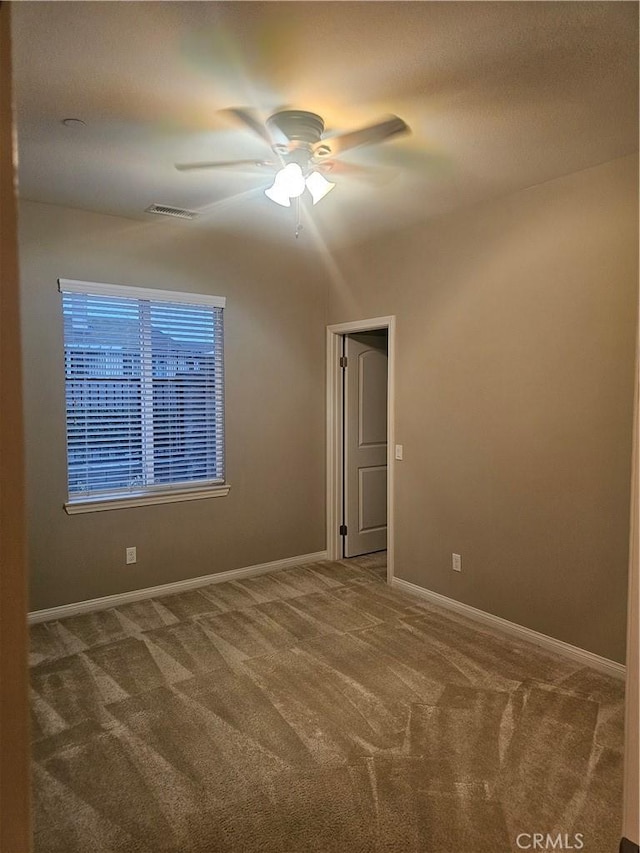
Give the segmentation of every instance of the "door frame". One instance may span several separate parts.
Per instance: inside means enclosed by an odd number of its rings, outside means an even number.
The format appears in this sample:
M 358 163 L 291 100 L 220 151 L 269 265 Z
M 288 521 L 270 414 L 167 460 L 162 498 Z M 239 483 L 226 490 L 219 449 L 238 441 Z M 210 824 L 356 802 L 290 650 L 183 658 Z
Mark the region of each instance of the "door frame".
M 341 537 L 339 531 L 342 515 L 342 425 L 341 421 L 342 407 L 342 387 L 340 370 L 341 342 L 344 335 L 375 330 L 386 330 L 388 335 L 388 384 L 387 407 L 387 582 L 391 583 L 394 576 L 394 515 L 395 405 L 395 315 L 391 315 L 326 326 L 327 347 L 326 392 L 327 429 L 326 496 L 327 554 L 329 560 L 341 559 Z

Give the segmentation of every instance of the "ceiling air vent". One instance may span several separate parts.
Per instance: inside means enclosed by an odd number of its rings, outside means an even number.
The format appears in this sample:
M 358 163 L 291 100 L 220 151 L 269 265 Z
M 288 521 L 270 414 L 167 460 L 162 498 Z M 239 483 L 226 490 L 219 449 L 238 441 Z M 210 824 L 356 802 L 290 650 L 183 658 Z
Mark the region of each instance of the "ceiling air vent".
M 170 206 L 157 204 L 153 203 L 144 211 L 149 213 L 168 216 L 178 218 L 191 220 L 196 218 L 200 215 L 195 212 Z

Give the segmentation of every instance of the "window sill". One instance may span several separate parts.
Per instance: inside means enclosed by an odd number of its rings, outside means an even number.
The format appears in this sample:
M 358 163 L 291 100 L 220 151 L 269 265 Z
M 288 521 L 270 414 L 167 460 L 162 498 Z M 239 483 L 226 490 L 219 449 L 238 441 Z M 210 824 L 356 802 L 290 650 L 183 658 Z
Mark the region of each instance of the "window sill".
M 69 515 L 158 504 L 196 500 L 226 496 L 230 490 L 230 485 L 220 485 L 199 489 L 194 489 L 154 494 L 132 494 L 120 497 L 98 498 L 73 501 L 64 504 L 64 509 Z

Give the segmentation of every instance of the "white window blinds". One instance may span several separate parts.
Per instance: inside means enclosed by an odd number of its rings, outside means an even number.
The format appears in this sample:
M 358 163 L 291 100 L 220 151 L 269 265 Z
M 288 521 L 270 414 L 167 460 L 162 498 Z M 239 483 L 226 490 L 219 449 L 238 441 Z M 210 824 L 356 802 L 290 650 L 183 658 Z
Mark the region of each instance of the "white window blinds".
M 224 483 L 223 298 L 60 280 L 63 304 L 69 501 L 148 494 Z

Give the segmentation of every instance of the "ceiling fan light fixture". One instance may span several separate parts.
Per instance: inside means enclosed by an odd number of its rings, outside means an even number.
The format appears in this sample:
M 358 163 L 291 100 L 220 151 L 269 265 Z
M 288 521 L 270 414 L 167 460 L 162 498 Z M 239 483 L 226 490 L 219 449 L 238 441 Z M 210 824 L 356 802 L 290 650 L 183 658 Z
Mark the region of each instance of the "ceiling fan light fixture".
M 289 163 L 276 174 L 273 185 L 264 192 L 268 198 L 283 206 L 290 206 L 290 199 L 295 198 L 301 195 L 305 188 L 305 180 L 300 165 L 296 163 Z
M 279 186 L 278 186 L 276 181 L 273 185 L 264 191 L 266 196 L 273 201 L 278 204 L 285 207 L 290 207 L 290 199 L 287 193 Z
M 323 198 L 335 187 L 335 183 L 330 182 L 322 175 L 318 172 L 314 171 L 306 178 L 306 186 L 312 197 L 314 206 Z
M 291 199 L 299 196 L 304 192 L 305 186 L 305 181 L 301 166 L 297 163 L 293 162 L 288 164 L 276 175 L 276 181 L 279 180 L 284 192 L 285 190 Z

